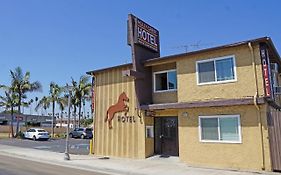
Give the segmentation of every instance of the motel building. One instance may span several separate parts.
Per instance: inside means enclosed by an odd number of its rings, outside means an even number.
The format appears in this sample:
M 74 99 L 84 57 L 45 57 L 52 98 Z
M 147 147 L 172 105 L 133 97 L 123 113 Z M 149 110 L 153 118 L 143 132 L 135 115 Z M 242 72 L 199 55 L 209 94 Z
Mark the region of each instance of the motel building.
M 176 156 L 183 162 L 190 166 L 250 170 L 281 171 L 281 114 L 280 109 L 281 79 L 280 75 L 281 69 L 280 57 L 270 38 L 266 37 L 180 54 L 161 57 L 159 50 L 159 31 L 133 15 L 128 15 L 128 40 L 132 53 L 132 63 L 86 72 L 93 76 L 93 90 L 95 95 L 93 99 L 94 113 L 94 124 L 95 132 L 93 153 L 98 156 L 120 157 L 124 158 L 143 159 L 156 155 L 161 155 L 165 157 Z

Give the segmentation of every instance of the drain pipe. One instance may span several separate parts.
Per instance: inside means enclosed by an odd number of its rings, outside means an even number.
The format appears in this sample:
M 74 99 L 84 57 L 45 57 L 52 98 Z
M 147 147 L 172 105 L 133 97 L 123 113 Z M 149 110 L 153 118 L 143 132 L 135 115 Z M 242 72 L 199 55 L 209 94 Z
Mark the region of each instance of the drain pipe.
M 96 77 L 94 73 L 90 74 L 92 75 L 92 100 L 91 98 L 92 102 L 92 105 L 93 105 L 91 110 L 91 114 L 92 114 L 91 116 L 93 120 L 93 137 L 90 143 L 91 144 L 90 149 L 90 154 L 94 154 L 95 153 L 94 150 L 95 149 L 94 144 L 98 142 L 95 141 L 97 140 L 96 135 L 96 122 L 97 124 L 96 119 L 95 113 L 96 107 L 96 90 L 97 88 Z M 93 104 L 94 103 L 94 106 Z
M 251 42 L 249 42 L 248 45 L 249 48 L 251 53 L 252 63 L 253 70 L 254 74 L 255 86 L 256 91 L 254 97 L 254 104 L 258 111 L 258 119 L 260 132 L 261 142 L 262 161 L 262 165 L 261 166 L 262 170 L 265 170 L 265 158 L 264 141 L 263 135 L 262 120 L 260 108 L 258 105 L 258 102 L 257 102 L 259 94 L 258 93 L 258 84 L 257 75 L 255 59 L 253 48 Z

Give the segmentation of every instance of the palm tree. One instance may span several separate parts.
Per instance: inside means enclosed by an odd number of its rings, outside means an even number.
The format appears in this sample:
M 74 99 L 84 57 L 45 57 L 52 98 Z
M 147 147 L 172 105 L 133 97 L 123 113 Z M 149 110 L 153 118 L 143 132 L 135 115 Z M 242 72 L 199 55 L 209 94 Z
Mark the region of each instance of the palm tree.
M 60 97 L 57 103 L 58 103 L 60 111 L 60 115 L 61 121 L 62 123 L 63 114 L 63 110 L 64 112 L 66 105 L 67 107 L 67 99 L 64 95 L 64 97 Z
M 11 88 L 7 91 L 5 91 L 5 96 L 0 96 L 0 106 L 5 108 L 5 112 L 6 111 L 10 110 L 11 112 L 11 121 L 10 126 L 11 128 L 10 132 L 11 130 L 11 136 L 14 137 L 15 137 L 13 129 L 14 113 L 14 108 L 18 102 L 18 99 L 16 95 Z M 3 86 L 0 87 L 3 88 Z M 8 88 L 7 86 L 6 88 Z
M 17 108 L 18 106 L 18 111 L 21 112 L 21 108 L 23 99 L 23 97 L 24 99 L 27 92 L 40 91 L 42 86 L 41 86 L 40 82 L 36 81 L 34 82 L 30 82 L 30 73 L 28 70 L 25 74 L 20 67 L 16 67 L 14 71 L 10 70 L 11 77 L 12 79 L 11 83 L 11 87 L 13 88 L 15 93 L 18 97 L 18 101 Z M 19 129 L 18 126 L 18 122 L 17 124 L 17 134 Z
M 38 111 L 39 108 L 43 108 L 45 111 L 46 114 L 46 110 L 50 107 L 50 99 L 45 96 L 43 96 L 39 101 L 35 108 L 35 111 Z
M 64 102 L 62 97 L 61 99 L 61 95 L 63 91 L 63 88 L 56 84 L 57 83 L 51 82 L 50 85 L 50 95 L 49 97 L 52 104 L 52 135 L 54 138 L 54 125 L 55 109 L 55 105 L 56 103 L 59 104 L 60 107 L 63 107 L 60 105 L 64 105 L 63 102 Z
M 81 76 L 78 83 L 72 78 L 72 84 L 74 92 L 74 99 L 76 100 L 73 100 L 74 108 L 76 104 L 77 108 L 78 106 L 78 126 L 80 127 L 81 112 L 82 104 L 84 100 L 88 100 L 91 98 L 89 98 L 91 94 L 91 83 L 89 83 L 91 77 L 84 75 L 82 76 Z M 76 113 L 76 110 L 75 111 Z
M 35 99 L 35 108 L 37 106 L 39 98 L 36 96 Z M 38 111 L 37 114 L 38 116 Z

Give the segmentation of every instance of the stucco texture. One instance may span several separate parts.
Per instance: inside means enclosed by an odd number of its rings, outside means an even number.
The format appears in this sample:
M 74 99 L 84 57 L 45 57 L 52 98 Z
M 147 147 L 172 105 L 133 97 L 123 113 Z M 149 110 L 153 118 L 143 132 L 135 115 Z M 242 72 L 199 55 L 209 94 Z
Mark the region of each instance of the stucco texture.
M 256 92 L 256 87 L 252 62 L 252 58 L 250 50 L 247 45 L 242 45 L 244 46 L 235 47 L 204 53 L 194 55 L 187 57 L 182 58 L 177 60 L 178 96 L 178 102 L 203 101 L 217 99 L 231 99 L 249 97 L 253 97 Z M 221 83 L 205 85 L 198 85 L 197 82 L 196 65 L 196 61 L 203 60 L 220 57 L 228 56 L 233 54 L 235 57 L 237 77 L 237 81 L 229 83 Z M 258 45 L 253 47 L 254 51 L 257 74 L 257 85 L 259 97 L 264 95 L 263 82 L 261 68 L 261 63 L 259 53 Z
M 263 170 L 263 155 L 265 159 L 265 170 L 271 170 L 269 151 L 268 133 L 265 115 L 266 111 L 264 105 L 258 113 L 257 109 L 252 105 L 244 105 L 242 106 L 238 106 L 214 108 L 202 108 L 179 110 L 178 114 L 179 118 L 179 153 L 181 161 L 185 162 L 190 165 L 197 166 L 204 166 L 220 168 L 226 168 L 256 170 Z M 211 143 L 201 142 L 199 139 L 199 116 L 220 115 L 227 115 L 240 115 L 242 139 L 242 143 Z M 181 116 L 182 112 L 188 112 L 188 117 Z M 261 135 L 259 124 L 262 123 L 263 134 Z M 262 118 L 262 122 L 259 122 L 259 113 L 260 113 Z M 264 155 L 262 148 L 262 137 L 263 139 Z

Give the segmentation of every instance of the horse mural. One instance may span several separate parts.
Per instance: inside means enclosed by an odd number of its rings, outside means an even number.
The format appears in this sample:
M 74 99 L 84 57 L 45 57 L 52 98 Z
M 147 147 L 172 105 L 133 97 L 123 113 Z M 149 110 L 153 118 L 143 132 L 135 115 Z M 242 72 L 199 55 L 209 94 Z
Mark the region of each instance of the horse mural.
M 129 110 L 129 107 L 125 104 L 125 100 L 127 102 L 129 102 L 129 98 L 127 96 L 125 92 L 124 92 L 122 93 L 121 93 L 118 99 L 118 102 L 117 103 L 113 105 L 108 108 L 107 113 L 105 118 L 105 122 L 107 122 L 108 120 L 109 128 L 112 129 L 112 121 L 114 117 L 115 113 L 120 112 L 125 112 L 125 116 Z

